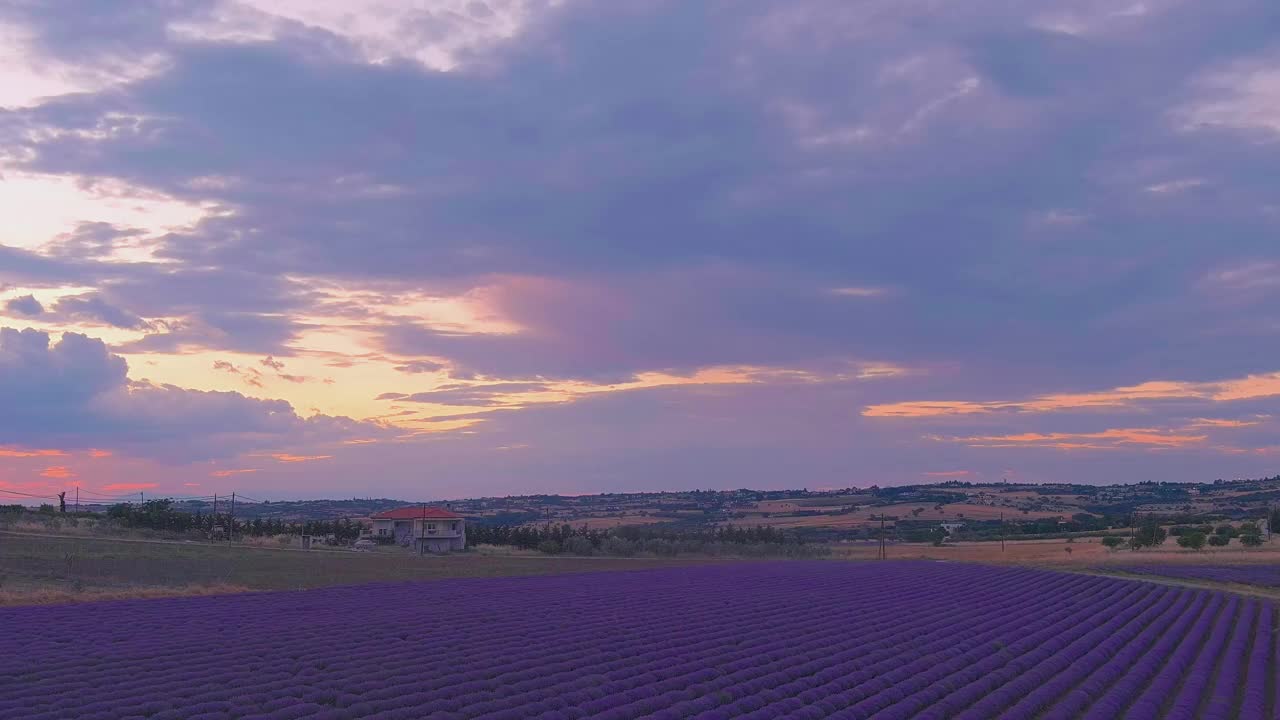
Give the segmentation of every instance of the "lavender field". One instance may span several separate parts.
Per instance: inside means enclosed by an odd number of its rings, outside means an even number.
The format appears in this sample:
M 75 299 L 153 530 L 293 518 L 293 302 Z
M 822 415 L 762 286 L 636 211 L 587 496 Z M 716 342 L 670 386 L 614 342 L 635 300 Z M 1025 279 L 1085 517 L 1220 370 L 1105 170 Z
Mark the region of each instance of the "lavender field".
M 530 578 L 474 579 L 358 586 L 291 592 L 0 610 L 0 718 L 106 720 L 355 719 L 553 719 L 894 718 L 1276 718 L 1276 606 L 1230 594 L 1094 576 L 933 562 L 783 562 Z
M 1106 569 L 1127 573 L 1196 580 L 1254 585 L 1265 587 L 1280 588 L 1280 566 L 1272 565 L 1163 565 L 1155 564 L 1143 566 L 1110 566 Z

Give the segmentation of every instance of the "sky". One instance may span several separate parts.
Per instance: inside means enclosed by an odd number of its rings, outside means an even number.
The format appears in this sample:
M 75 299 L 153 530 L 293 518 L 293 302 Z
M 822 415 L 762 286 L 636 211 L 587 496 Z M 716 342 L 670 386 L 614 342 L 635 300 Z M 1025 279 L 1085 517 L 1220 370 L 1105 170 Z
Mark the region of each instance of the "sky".
M 706 0 L 0 0 L 0 495 L 17 498 L 78 488 L 86 497 L 239 494 L 262 499 L 384 496 L 411 499 L 700 488 L 833 488 L 956 480 L 1102 483 L 1256 477 L 1280 472 L 1280 8 L 1272 0 L 1043 0 Z

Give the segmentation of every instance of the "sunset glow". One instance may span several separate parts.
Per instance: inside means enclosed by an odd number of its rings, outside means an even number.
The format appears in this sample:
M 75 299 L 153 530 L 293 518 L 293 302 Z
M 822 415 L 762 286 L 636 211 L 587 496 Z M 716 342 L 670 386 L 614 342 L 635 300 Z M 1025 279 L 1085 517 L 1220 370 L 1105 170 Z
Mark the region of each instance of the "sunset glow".
M 352 495 L 424 498 L 711 487 L 857 487 L 1009 477 L 1095 483 L 1251 477 L 1277 473 L 1280 396 L 1280 217 L 1273 184 L 1280 161 L 1279 45 L 1230 43 L 1236 27 L 1266 26 L 1272 11 L 1260 2 L 1198 15 L 1193 3 L 1151 2 L 1118 12 L 1102 3 L 807 3 L 553 2 L 220 0 L 208 3 L 153 3 L 144 11 L 20 2 L 0 16 L 0 491 L 0 501 L 48 502 L 72 486 L 103 501 L 140 492 L 196 497 L 233 492 L 264 499 Z

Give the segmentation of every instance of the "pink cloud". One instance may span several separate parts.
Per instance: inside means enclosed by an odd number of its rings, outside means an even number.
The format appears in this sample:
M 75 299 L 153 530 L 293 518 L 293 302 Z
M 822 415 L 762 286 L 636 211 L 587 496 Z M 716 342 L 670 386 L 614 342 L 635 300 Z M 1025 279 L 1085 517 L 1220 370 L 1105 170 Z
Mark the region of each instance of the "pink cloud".
M 248 469 L 230 469 L 211 472 L 210 475 L 214 477 L 229 477 L 240 474 L 246 474 L 259 472 L 259 469 L 254 469 L 250 468 Z

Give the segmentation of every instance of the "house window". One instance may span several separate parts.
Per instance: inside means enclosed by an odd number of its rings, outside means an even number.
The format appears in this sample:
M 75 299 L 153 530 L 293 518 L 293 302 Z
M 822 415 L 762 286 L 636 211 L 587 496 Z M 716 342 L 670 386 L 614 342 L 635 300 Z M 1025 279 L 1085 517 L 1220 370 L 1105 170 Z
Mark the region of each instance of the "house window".
M 457 522 L 453 522 L 452 524 L 451 522 L 451 531 L 455 532 L 458 530 L 458 526 Z
M 383 536 L 387 535 L 387 529 L 385 528 L 379 528 L 378 531 L 378 535 Z
M 426 526 L 428 530 L 434 530 L 436 529 L 436 525 L 434 523 L 430 523 Z

